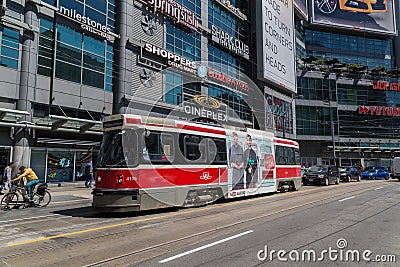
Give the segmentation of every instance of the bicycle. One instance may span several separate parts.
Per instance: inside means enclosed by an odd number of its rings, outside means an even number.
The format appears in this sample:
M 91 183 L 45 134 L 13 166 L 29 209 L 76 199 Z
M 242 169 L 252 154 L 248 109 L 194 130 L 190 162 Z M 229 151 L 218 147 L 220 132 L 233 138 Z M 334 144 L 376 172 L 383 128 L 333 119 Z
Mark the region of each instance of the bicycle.
M 32 189 L 32 198 L 30 199 L 26 198 L 24 192 L 26 189 L 25 185 L 23 187 L 16 185 L 12 185 L 10 192 L 3 196 L 1 200 L 0 205 L 1 210 L 6 210 L 15 209 L 23 206 L 23 208 L 32 207 L 46 207 L 50 203 L 51 199 L 51 195 L 48 189 L 47 183 L 43 183 L 35 185 Z

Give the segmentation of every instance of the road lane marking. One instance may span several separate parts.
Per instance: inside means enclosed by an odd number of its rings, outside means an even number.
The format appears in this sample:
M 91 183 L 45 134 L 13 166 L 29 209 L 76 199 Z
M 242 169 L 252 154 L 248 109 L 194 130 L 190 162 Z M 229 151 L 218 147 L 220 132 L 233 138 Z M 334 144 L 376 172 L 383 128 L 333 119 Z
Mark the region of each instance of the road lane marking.
M 151 217 L 115 224 L 102 226 L 78 231 L 70 232 L 65 233 L 52 236 L 43 237 L 24 241 L 20 242 L 10 243 L 4 245 L 0 245 L 0 248 L 12 247 L 16 247 L 21 245 L 25 245 L 33 243 L 55 239 L 62 237 L 67 237 L 77 235 L 114 228 L 118 227 L 131 225 L 144 222 L 157 220 L 170 218 L 175 217 L 181 215 L 186 215 L 203 211 L 213 210 L 219 208 L 234 206 L 242 204 L 250 203 L 262 200 L 266 198 L 271 199 L 277 198 L 281 197 L 280 193 L 275 195 L 260 198 L 244 199 L 240 201 L 227 203 L 215 206 L 209 206 L 202 208 L 198 208 L 170 214 L 172 213 Z M 301 207 L 320 202 L 320 200 L 317 200 L 291 207 L 286 209 L 271 213 L 267 214 L 268 216 L 295 209 Z M 292 195 L 297 195 L 301 196 L 305 193 L 312 191 L 319 191 L 326 190 L 326 187 L 322 187 L 320 188 L 315 188 L 308 190 L 292 192 L 285 194 Z M 328 198 L 328 199 L 336 197 L 347 193 L 341 193 Z M 372 188 L 368 188 L 366 189 L 361 189 L 361 191 L 367 191 Z M 334 187 L 333 191 L 339 186 L 343 186 L 341 184 Z M 359 184 L 354 184 L 355 188 Z M 328 187 L 328 191 L 330 190 Z
M 242 236 L 249 234 L 253 232 L 253 230 L 250 230 L 243 233 L 232 236 L 218 241 L 205 245 L 188 251 L 174 256 L 163 260 L 159 261 L 159 263 L 165 263 L 176 259 L 205 249 L 219 244 L 223 243 Z
M 375 189 L 374 190 L 374 191 L 382 189 L 384 187 L 379 187 Z
M 348 197 L 340 200 L 338 202 L 346 201 L 347 200 L 355 198 L 355 196 L 350 196 L 352 197 Z
M 24 221 L 40 219 L 45 218 L 57 216 L 62 216 L 58 214 L 53 214 L 51 215 L 47 215 L 31 217 L 19 219 L 8 220 L 4 221 L 0 221 L 0 224 L 6 223 L 10 223 Z

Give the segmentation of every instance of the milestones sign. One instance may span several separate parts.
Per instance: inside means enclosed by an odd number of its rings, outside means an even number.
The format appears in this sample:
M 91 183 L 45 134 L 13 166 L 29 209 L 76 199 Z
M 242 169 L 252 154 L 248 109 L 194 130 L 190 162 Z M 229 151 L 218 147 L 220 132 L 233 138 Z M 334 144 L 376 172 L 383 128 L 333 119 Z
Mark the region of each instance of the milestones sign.
M 260 32 L 262 32 L 262 47 L 258 53 L 263 58 L 259 58 L 261 70 L 259 69 L 258 74 L 259 78 L 264 80 L 269 81 L 286 88 L 296 93 L 295 81 L 296 83 L 295 62 L 294 29 L 293 14 L 293 0 L 259 0 L 258 4 L 261 3 L 259 17 L 258 21 L 262 28 Z
M 112 32 L 110 28 L 98 22 L 87 16 L 83 16 L 83 15 L 78 13 L 77 10 L 73 9 L 69 9 L 65 7 L 61 6 L 60 6 L 59 10 L 59 14 L 60 14 L 67 17 L 80 24 L 82 29 L 98 35 L 102 37 L 107 39 L 111 39 L 111 36 L 116 37 L 118 37 L 118 35 Z

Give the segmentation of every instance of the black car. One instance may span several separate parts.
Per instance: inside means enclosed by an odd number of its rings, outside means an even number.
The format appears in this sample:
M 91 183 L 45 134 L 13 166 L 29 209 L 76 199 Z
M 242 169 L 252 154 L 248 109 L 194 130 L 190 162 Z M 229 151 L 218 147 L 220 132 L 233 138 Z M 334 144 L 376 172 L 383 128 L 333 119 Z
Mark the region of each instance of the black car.
M 303 180 L 303 185 L 312 184 L 319 184 L 328 185 L 332 183 L 339 184 L 340 180 L 339 175 L 339 171 L 337 167 L 338 166 L 328 165 L 317 165 L 310 167 L 307 172 L 303 175 L 302 182 Z
M 346 182 L 350 182 L 351 180 L 360 181 L 361 179 L 361 170 L 355 167 L 339 167 L 340 180 Z

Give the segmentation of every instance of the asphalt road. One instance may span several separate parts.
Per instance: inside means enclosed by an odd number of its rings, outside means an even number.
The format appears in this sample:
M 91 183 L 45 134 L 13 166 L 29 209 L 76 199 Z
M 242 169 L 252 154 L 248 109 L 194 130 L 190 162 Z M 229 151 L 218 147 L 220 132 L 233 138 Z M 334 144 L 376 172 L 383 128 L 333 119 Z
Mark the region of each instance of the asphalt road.
M 389 262 L 383 263 L 375 261 L 380 259 L 400 261 L 400 227 L 398 223 L 400 215 L 400 183 L 395 180 L 388 181 L 364 181 L 327 186 L 308 186 L 297 192 L 274 194 L 237 201 L 232 201 L 190 209 L 172 209 L 142 213 L 116 214 L 103 214 L 93 211 L 90 206 L 90 199 L 77 196 L 71 199 L 66 195 L 59 194 L 52 205 L 44 209 L 34 208 L 4 212 L 0 210 L 0 266 L 267 266 L 365 266 L 370 259 L 369 266 L 398 266 L 398 263 Z M 352 262 L 353 258 L 357 260 L 357 252 L 359 256 L 359 262 Z

